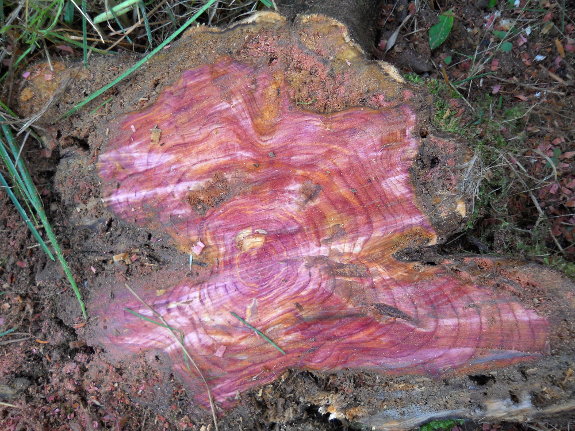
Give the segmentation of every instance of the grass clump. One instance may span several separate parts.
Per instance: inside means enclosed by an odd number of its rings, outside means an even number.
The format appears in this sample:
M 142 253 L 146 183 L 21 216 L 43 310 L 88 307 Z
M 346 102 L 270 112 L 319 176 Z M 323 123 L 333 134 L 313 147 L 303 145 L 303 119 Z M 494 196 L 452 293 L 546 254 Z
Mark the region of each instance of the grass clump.
M 8 170 L 7 179 L 0 171 L 0 185 L 5 190 L 30 231 L 42 249 L 51 260 L 58 260 L 75 294 L 84 318 L 87 317 L 86 308 L 81 294 L 66 260 L 60 247 L 54 232 L 45 212 L 40 196 L 31 178 L 30 174 L 21 157 L 21 149 L 18 150 L 14 137 L 8 125 L 2 124 L 3 137 L 0 141 L 0 160 Z M 36 226 L 41 226 L 49 241 L 44 241 Z

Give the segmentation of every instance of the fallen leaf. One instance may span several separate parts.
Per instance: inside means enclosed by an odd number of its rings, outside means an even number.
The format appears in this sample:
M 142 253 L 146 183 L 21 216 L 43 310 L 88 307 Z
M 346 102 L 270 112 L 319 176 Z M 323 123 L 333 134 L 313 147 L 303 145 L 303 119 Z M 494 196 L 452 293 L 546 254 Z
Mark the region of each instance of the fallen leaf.
M 412 16 L 411 14 L 406 16 L 404 20 L 402 22 L 392 34 L 387 41 L 385 50 L 386 52 L 390 50 L 395 44 L 400 31 Z
M 428 34 L 430 47 L 432 50 L 440 46 L 446 40 L 450 33 L 453 26 L 454 19 L 454 15 L 452 11 L 448 11 L 439 15 L 439 19 L 438 23 L 432 26 L 429 30 Z
M 205 246 L 205 244 L 201 241 L 197 241 L 192 247 L 191 251 L 196 255 L 200 255 Z
M 500 46 L 500 50 L 503 52 L 509 52 L 512 50 L 513 46 L 511 42 L 507 41 L 504 41 Z
M 113 262 L 116 263 L 120 262 L 121 261 L 125 263 L 126 265 L 130 265 L 132 263 L 129 253 L 125 252 L 124 253 L 120 253 L 113 256 Z
M 541 34 L 546 35 L 552 29 L 554 25 L 553 22 L 550 21 L 545 23 L 541 31 Z
M 532 64 L 531 60 L 529 58 L 529 54 L 525 52 L 524 51 L 521 55 L 521 59 L 523 63 L 527 66 L 531 66 Z
M 491 71 L 495 71 L 498 70 L 499 66 L 499 62 L 500 63 L 498 59 L 493 59 L 491 63 L 490 68 Z
M 555 45 L 558 52 L 561 57 L 564 58 L 565 56 L 565 50 L 561 41 L 557 38 L 555 40 Z

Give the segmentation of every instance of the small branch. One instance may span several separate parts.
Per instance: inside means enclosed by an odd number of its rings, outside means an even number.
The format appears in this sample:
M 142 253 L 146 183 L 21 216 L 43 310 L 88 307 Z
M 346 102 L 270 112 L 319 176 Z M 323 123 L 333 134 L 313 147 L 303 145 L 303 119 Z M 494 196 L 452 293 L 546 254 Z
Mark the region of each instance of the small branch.
M 536 91 L 546 92 L 558 95 L 565 96 L 566 92 L 563 92 L 542 87 L 538 87 L 534 85 L 526 83 L 522 83 L 515 80 L 505 79 L 494 75 L 490 77 L 490 78 L 506 83 L 515 85 L 530 89 Z

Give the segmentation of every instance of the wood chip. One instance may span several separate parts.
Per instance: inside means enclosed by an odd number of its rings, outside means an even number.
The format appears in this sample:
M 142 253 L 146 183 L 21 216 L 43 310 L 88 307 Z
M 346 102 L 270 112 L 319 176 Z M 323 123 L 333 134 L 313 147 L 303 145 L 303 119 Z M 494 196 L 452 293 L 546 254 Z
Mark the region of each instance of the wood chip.
M 159 145 L 160 140 L 162 131 L 157 125 L 152 129 L 150 130 L 151 134 L 150 135 L 151 145 L 154 146 Z
M 565 50 L 561 41 L 557 38 L 555 40 L 555 45 L 557 50 L 559 54 L 562 58 L 565 58 Z

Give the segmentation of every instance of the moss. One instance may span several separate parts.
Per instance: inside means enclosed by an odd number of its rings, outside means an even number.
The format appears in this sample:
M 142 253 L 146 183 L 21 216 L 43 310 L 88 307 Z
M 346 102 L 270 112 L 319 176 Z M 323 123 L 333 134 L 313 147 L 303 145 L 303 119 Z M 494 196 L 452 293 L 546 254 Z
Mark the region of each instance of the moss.
M 420 427 L 420 431 L 445 431 L 453 429 L 455 426 L 463 424 L 465 420 L 455 419 L 447 419 L 443 420 L 436 420 L 429 422 L 425 424 Z

